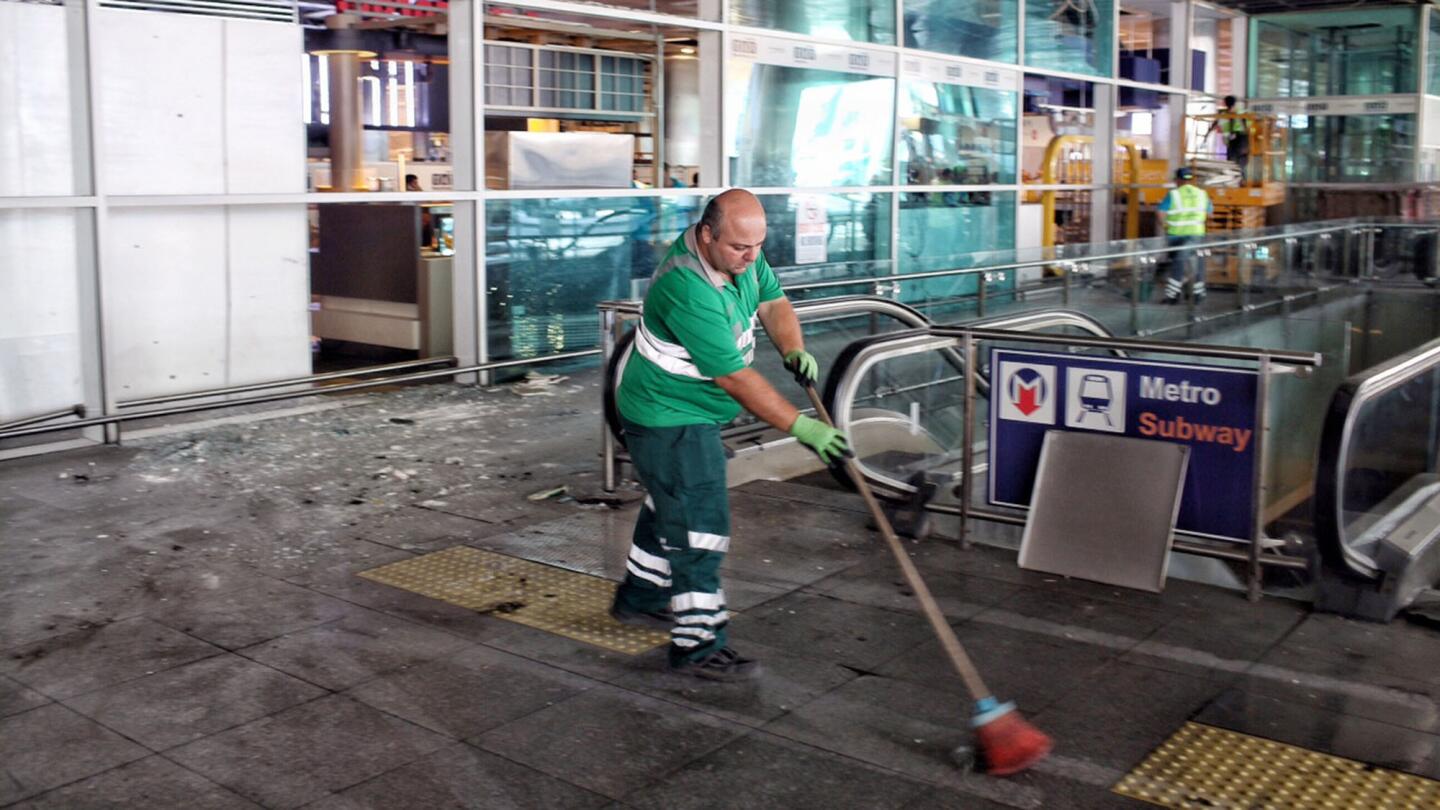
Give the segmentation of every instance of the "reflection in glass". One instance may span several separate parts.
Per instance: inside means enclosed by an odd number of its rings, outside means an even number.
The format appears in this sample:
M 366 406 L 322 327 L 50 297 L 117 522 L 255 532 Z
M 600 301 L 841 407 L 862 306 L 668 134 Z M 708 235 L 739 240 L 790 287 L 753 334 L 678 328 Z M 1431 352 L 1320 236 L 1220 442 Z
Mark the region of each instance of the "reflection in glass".
M 1432 95 L 1440 96 L 1440 14 L 1432 9 L 1430 15 L 1429 37 L 1427 48 L 1428 70 L 1428 80 L 1426 92 Z
M 843 278 L 868 278 L 890 274 L 891 205 L 889 194 L 851 193 L 818 195 L 800 194 L 761 195 L 760 200 L 766 211 L 768 229 L 764 250 L 782 285 Z M 806 221 L 819 221 L 817 243 L 803 242 L 805 235 L 798 226 L 802 218 Z M 831 290 L 824 295 L 842 294 Z
M 1288 175 L 1293 182 L 1402 182 L 1412 180 L 1414 172 L 1416 115 L 1302 116 L 1288 117 L 1289 135 Z
M 908 0 L 904 4 L 904 46 L 942 53 L 1012 63 L 1017 60 L 1019 3 L 1015 0 Z
M 1001 260 L 996 253 L 1013 249 L 1016 211 L 1014 192 L 907 192 L 902 199 L 899 214 L 899 273 L 904 274 L 977 266 Z M 902 288 L 902 299 L 909 303 L 928 304 L 977 293 L 978 276 L 974 274 L 907 282 Z M 1013 281 L 1013 273 L 1008 279 L 1007 288 Z
M 910 80 L 905 82 L 899 101 L 899 116 L 902 128 L 901 171 L 907 184 L 973 185 L 1015 182 L 1017 141 L 1016 129 L 1017 97 L 1014 92 Z
M 639 297 L 638 292 L 654 272 L 656 264 L 675 237 L 699 217 L 702 201 L 699 197 L 624 197 L 620 198 L 491 200 L 486 206 L 486 258 L 490 356 L 494 359 L 523 358 L 594 347 L 598 342 L 595 305 L 602 300 Z
M 792 32 L 821 38 L 869 43 L 894 44 L 895 0 L 730 0 L 730 20 L 732 24 Z
M 1114 51 L 1113 0 L 1032 0 L 1026 3 L 1025 34 L 1025 65 L 1039 68 L 1100 76 L 1111 76 Z
M 730 60 L 727 64 L 727 152 L 734 186 L 817 187 L 878 185 L 891 183 L 894 79 L 830 71 L 759 64 L 745 60 Z
M 1250 95 L 1257 97 L 1291 97 L 1341 95 L 1367 95 L 1416 92 L 1417 8 L 1357 9 L 1255 18 L 1252 29 L 1257 35 Z

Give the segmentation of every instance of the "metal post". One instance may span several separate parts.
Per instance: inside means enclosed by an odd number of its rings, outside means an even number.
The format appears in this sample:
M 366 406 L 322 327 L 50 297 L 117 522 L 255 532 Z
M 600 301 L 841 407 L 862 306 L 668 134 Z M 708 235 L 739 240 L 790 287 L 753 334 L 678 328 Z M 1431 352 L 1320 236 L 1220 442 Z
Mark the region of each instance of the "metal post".
M 975 371 L 976 355 L 973 335 L 967 330 L 963 338 L 965 399 L 964 400 L 964 418 L 962 434 L 962 472 L 959 534 L 962 548 L 969 549 L 971 544 L 968 534 L 968 521 L 973 489 L 972 484 L 974 461 L 974 440 L 973 431 L 976 397 L 976 375 Z
M 977 303 L 977 315 L 982 317 L 985 315 L 986 289 L 988 285 L 988 280 L 989 272 L 981 272 L 976 274 L 978 282 Z
M 616 443 L 604 414 L 604 401 L 605 393 L 602 389 L 601 419 L 603 471 L 603 488 L 605 492 L 615 492 L 617 485 Z M 603 307 L 599 313 L 599 328 L 602 351 L 602 386 L 609 384 L 604 372 L 609 369 L 611 359 L 615 349 L 615 337 L 616 313 L 612 310 Z
M 1074 262 L 1066 262 L 1061 264 L 1062 278 L 1062 301 L 1067 307 L 1070 303 L 1070 298 L 1071 276 L 1074 266 Z
M 1269 353 L 1261 354 L 1258 369 L 1256 414 L 1257 435 L 1255 447 L 1256 457 L 1252 489 L 1254 493 L 1252 541 L 1249 551 L 1247 583 L 1249 601 L 1258 601 L 1261 596 L 1262 573 L 1261 554 L 1265 533 L 1265 509 L 1268 491 L 1268 472 L 1267 455 L 1269 447 L 1270 429 L 1268 409 L 1268 399 L 1271 369 L 1271 359 Z

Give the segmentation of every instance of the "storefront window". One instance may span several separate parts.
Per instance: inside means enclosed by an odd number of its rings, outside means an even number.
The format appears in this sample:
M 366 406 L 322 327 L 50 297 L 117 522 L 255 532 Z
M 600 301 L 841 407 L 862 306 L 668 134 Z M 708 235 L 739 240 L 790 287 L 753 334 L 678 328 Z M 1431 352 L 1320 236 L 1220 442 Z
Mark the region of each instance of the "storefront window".
M 1350 115 L 1314 116 L 1295 115 L 1289 117 L 1289 177 L 1294 182 L 1408 182 L 1414 178 L 1415 136 L 1416 115 Z
M 1036 0 L 1026 3 L 1025 34 L 1025 64 L 1033 67 L 1099 76 L 1111 76 L 1114 52 L 1113 0 Z
M 894 44 L 895 0 L 729 0 L 731 24 L 791 32 L 826 39 L 883 44 Z
M 892 167 L 894 79 L 834 71 L 763 64 L 737 59 L 727 62 L 726 80 L 727 152 L 733 186 L 822 187 L 890 184 Z
M 900 158 L 902 176 L 908 184 L 980 185 L 1014 183 L 1016 175 L 1017 123 L 1017 94 L 1013 92 L 925 81 L 907 80 L 900 96 L 899 117 L 902 129 Z
M 1417 8 L 1364 9 L 1277 15 L 1254 19 L 1252 30 L 1256 38 L 1250 95 L 1259 98 L 1412 93 L 1416 91 Z
M 909 0 L 904 3 L 903 38 L 906 47 L 989 60 L 1014 63 L 1017 59 L 1019 4 L 1016 0 Z

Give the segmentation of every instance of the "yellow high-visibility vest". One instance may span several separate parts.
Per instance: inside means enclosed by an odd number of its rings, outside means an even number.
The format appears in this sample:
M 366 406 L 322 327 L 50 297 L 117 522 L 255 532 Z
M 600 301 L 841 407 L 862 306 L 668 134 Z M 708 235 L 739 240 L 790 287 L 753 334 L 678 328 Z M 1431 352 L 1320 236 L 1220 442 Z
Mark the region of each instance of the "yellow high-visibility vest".
M 1170 191 L 1167 196 L 1169 203 L 1165 221 L 1167 233 L 1172 236 L 1195 236 L 1204 235 L 1206 231 L 1206 222 L 1209 206 L 1209 199 L 1206 192 L 1194 185 L 1182 185 Z

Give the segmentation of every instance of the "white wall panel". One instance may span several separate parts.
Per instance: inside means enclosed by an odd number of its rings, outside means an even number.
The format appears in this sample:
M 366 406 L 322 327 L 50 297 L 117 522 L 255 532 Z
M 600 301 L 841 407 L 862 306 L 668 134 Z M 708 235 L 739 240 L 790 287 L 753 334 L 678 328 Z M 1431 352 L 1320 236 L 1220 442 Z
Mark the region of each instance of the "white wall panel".
M 105 249 L 105 317 L 113 392 L 119 400 L 215 387 L 225 384 L 229 325 L 228 318 L 227 242 L 225 209 L 217 207 L 112 209 Z
M 57 410 L 83 402 L 78 307 L 76 217 L 89 214 L 60 209 L 0 210 L 0 423 Z
M 194 194 L 223 193 L 225 184 L 223 43 L 223 22 L 220 18 L 101 8 L 92 31 L 99 44 L 100 113 L 97 132 L 103 152 L 106 192 L 116 194 Z
M 304 50 L 302 30 L 298 25 L 233 19 L 225 20 L 224 125 L 225 129 L 227 188 L 228 193 L 305 192 L 305 132 L 302 115 L 303 91 L 300 64 Z
M 41 195 L 67 195 L 75 192 L 65 10 L 62 6 L 0 2 L 0 196 Z
M 311 372 L 309 311 L 308 228 L 304 206 L 236 206 L 229 209 L 229 318 L 230 322 L 228 384 L 239 384 L 306 375 Z

